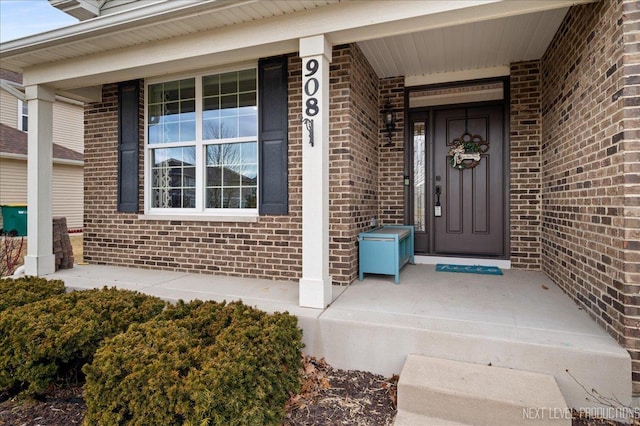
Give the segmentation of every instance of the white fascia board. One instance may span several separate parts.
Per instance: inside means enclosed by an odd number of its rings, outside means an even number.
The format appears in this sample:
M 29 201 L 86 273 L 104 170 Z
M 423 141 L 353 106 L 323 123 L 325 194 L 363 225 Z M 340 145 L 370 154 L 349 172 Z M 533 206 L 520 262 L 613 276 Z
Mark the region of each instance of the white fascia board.
M 212 4 L 219 4 L 215 9 L 235 3 L 241 3 L 254 2 L 259 0 L 245 0 L 240 2 L 236 0 L 182 0 L 178 1 L 158 0 L 148 0 L 142 3 L 136 8 L 113 14 L 101 16 L 64 27 L 17 39 L 0 44 L 0 56 L 26 53 L 62 43 L 90 38 L 102 35 L 107 35 L 128 29 L 163 21 L 175 15 L 182 17 L 187 13 L 196 15 L 200 10 L 213 9 Z

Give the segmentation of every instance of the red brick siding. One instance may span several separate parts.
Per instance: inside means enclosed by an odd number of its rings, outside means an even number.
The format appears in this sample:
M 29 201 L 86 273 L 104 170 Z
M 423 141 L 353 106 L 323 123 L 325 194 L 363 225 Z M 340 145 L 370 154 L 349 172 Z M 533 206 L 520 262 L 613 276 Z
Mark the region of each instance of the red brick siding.
M 542 171 L 543 198 L 542 257 L 543 270 L 616 339 L 628 349 L 633 359 L 634 392 L 640 392 L 640 333 L 638 329 L 638 293 L 640 286 L 637 261 L 640 248 L 638 230 L 638 184 L 628 185 L 629 180 L 637 180 L 638 166 L 638 43 L 639 15 L 637 2 L 604 1 L 571 8 L 541 62 L 542 80 L 542 118 L 543 122 Z
M 542 130 L 540 80 L 540 61 L 531 61 L 512 64 L 510 75 L 510 194 L 510 257 L 513 268 L 540 270 L 541 193 L 541 136 Z

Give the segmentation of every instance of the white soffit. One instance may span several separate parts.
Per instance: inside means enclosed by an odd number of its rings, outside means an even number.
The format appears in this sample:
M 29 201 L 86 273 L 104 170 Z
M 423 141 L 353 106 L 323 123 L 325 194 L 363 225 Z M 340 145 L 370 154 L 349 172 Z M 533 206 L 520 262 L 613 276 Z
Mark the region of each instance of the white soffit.
M 451 81 L 452 75 L 458 74 L 457 80 L 476 78 L 493 77 L 504 74 L 510 63 L 541 58 L 569 8 L 562 8 L 533 13 L 428 30 L 359 42 L 360 47 L 379 77 L 406 76 L 407 85 L 431 84 Z
M 253 0 L 171 0 L 99 17 L 53 31 L 1 44 L 0 57 L 4 68 L 24 72 L 25 84 L 50 84 L 57 89 L 72 89 L 135 78 L 156 76 L 253 59 L 296 51 L 299 38 L 324 33 L 334 45 L 358 42 L 380 77 L 405 75 L 408 79 L 425 75 L 506 66 L 513 61 L 540 58 L 570 4 L 588 3 L 593 0 L 531 0 L 511 1 L 489 0 L 428 1 Z

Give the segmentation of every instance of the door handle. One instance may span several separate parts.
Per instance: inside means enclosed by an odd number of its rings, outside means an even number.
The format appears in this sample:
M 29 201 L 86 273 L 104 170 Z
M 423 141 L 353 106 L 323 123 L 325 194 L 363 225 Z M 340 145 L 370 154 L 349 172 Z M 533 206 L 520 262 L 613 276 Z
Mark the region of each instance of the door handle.
M 437 217 L 441 217 L 442 215 L 442 210 L 440 200 L 441 191 L 441 187 L 440 185 L 436 185 L 435 189 L 436 201 L 434 207 L 434 216 Z

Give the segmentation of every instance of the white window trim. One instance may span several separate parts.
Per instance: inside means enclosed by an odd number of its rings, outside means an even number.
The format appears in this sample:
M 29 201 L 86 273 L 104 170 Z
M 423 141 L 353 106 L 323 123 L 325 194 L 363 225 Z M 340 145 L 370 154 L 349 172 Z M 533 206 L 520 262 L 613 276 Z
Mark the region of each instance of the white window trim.
M 219 68 L 188 74 L 173 75 L 162 78 L 146 79 L 144 86 L 144 165 L 144 192 L 143 196 L 144 204 L 144 214 L 138 216 L 140 220 L 214 221 L 229 222 L 257 222 L 259 215 L 259 197 L 260 179 L 259 148 L 257 153 L 258 157 L 256 208 L 252 209 L 204 209 L 204 202 L 206 194 L 205 181 L 206 168 L 203 157 L 206 145 L 211 145 L 210 141 L 205 142 L 202 138 L 202 78 L 205 76 L 243 70 L 252 68 L 256 70 L 256 98 L 257 104 L 259 99 L 258 72 L 258 65 L 255 61 L 230 67 Z M 148 103 L 149 85 L 190 78 L 195 78 L 195 89 L 196 107 L 195 111 L 196 123 L 196 140 L 192 142 L 184 142 L 149 144 L 147 127 L 148 121 Z M 151 150 L 155 148 L 165 148 L 195 146 L 196 155 L 196 208 L 151 208 Z M 243 137 L 228 139 L 221 143 L 231 143 L 247 141 L 254 141 L 258 144 L 259 128 L 256 122 L 257 133 L 255 137 Z
M 24 116 L 23 112 L 23 108 L 26 101 L 24 101 L 20 99 L 19 98 L 17 102 L 18 106 L 17 129 L 25 132 L 29 130 L 27 129 L 26 131 L 23 127 L 23 116 Z

